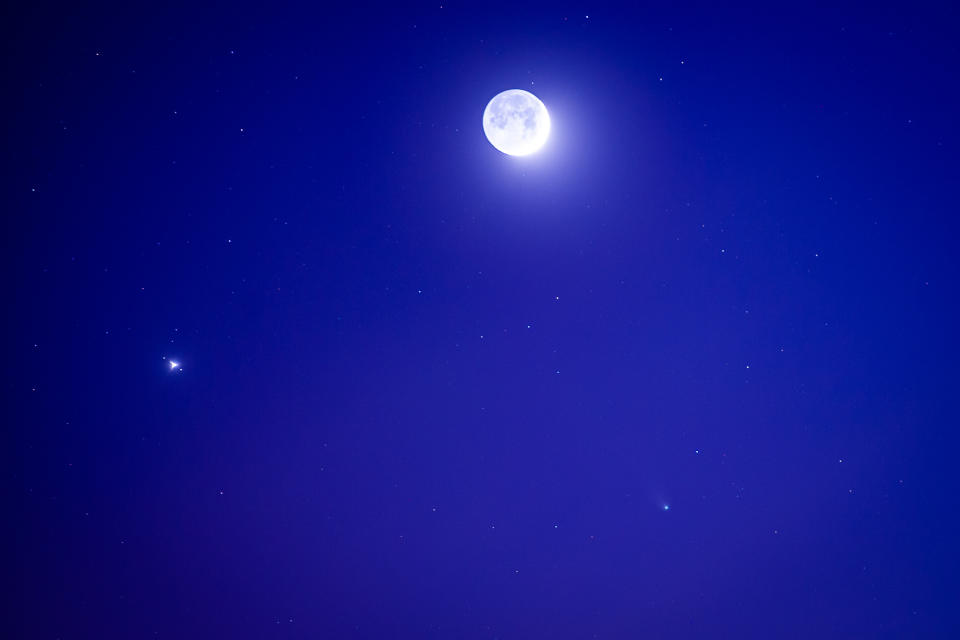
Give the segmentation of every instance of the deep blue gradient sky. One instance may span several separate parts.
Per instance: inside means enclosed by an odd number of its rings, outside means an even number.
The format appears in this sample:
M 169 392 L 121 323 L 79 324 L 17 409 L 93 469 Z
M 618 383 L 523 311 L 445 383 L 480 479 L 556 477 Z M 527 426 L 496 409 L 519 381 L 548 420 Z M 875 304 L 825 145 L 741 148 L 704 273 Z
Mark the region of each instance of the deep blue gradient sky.
M 944 6 L 904 3 L 894 9 L 823 6 L 495 5 L 436 2 L 403 7 L 251 6 L 69 8 L 37 5 L 3 19 L 6 119 L 3 234 L 6 287 L 5 437 L 15 638 L 76 638 L 958 638 L 958 424 L 957 15 Z M 499 154 L 483 137 L 480 114 L 489 98 L 508 87 L 532 90 L 552 113 L 553 135 L 541 153 L 521 159 Z

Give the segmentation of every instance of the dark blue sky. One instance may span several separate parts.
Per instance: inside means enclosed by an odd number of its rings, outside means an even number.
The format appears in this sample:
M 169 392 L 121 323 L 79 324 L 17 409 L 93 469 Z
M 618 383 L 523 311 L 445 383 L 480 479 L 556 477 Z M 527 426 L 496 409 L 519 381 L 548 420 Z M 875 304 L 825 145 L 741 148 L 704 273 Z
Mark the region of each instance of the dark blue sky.
M 14 636 L 18 638 L 952 638 L 958 635 L 957 395 L 960 312 L 957 294 L 958 15 L 946 6 L 900 3 L 900 7 L 654 5 L 490 5 L 439 2 L 402 7 L 256 6 L 32 7 L 3 19 L 6 102 L 4 257 L 6 280 L 5 454 L 13 546 Z M 510 87 L 533 91 L 552 114 L 553 134 L 542 152 L 522 159 L 499 154 L 483 137 L 480 114 L 490 97 Z

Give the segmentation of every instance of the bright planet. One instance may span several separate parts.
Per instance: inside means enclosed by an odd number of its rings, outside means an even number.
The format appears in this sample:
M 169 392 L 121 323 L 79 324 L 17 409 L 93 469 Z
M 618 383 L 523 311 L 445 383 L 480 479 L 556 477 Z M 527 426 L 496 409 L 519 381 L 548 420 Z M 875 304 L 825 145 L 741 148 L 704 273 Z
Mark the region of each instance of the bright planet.
M 549 115 L 543 102 L 531 93 L 524 90 L 512 89 L 497 94 L 486 106 L 483 116 L 483 129 L 488 140 L 498 150 L 508 155 L 523 156 L 531 154 L 539 150 L 548 139 L 551 125 Z

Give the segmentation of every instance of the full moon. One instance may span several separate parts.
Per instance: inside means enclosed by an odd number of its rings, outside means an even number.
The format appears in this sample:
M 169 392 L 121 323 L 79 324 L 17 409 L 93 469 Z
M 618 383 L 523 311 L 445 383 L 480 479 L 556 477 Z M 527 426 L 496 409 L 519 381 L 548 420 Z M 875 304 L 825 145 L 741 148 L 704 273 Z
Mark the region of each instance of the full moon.
M 498 150 L 508 155 L 523 156 L 531 154 L 539 150 L 546 142 L 550 132 L 550 118 L 545 106 L 536 96 L 529 92 L 517 89 L 510 89 L 497 94 L 486 106 L 483 116 L 483 129 L 488 140 Z

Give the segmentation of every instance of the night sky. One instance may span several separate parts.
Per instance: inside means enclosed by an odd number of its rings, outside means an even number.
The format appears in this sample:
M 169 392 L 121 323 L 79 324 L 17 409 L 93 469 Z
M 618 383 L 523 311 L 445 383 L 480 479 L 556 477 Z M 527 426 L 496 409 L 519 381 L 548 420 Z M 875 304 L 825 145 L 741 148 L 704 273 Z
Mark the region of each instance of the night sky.
M 960 638 L 957 475 L 960 299 L 958 295 L 958 14 L 946 4 L 725 6 L 702 4 L 467 4 L 445 1 L 404 6 L 250 5 L 20 6 L 2 18 L 5 110 L 3 238 L 5 343 L 3 455 L 9 547 L 7 637 L 32 639 L 241 638 L 487 639 L 800 638 Z M 543 150 L 526 157 L 505 156 L 485 139 L 480 115 L 494 94 L 516 87 L 536 94 L 549 110 L 553 130 Z

